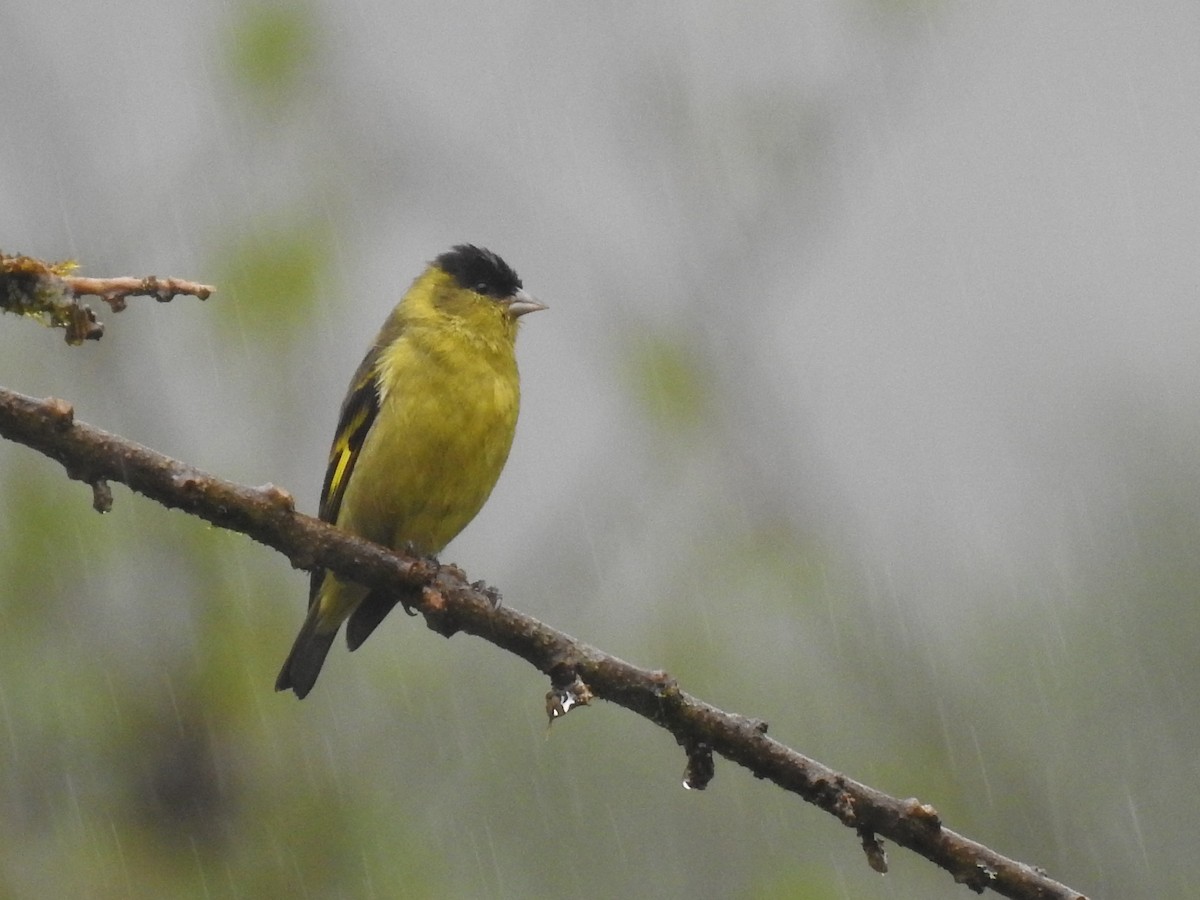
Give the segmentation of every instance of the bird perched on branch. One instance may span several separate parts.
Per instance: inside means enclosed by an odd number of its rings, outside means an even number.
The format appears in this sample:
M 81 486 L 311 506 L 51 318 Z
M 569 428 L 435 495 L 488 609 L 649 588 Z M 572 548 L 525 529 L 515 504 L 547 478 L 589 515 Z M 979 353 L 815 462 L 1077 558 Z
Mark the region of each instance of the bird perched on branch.
M 395 549 L 433 555 L 439 553 L 475 516 L 489 496 L 509 455 L 518 414 L 519 382 L 514 343 L 520 316 L 547 308 L 525 292 L 518 274 L 496 254 L 473 245 L 459 245 L 437 257 L 416 279 L 390 315 L 355 374 L 342 407 L 321 494 L 319 517 L 349 532 Z M 408 605 L 418 594 L 376 592 L 325 569 L 312 573 L 307 617 L 277 680 L 276 690 L 292 690 L 302 699 L 311 691 L 339 628 L 346 621 L 348 647 L 354 651 L 398 602 Z

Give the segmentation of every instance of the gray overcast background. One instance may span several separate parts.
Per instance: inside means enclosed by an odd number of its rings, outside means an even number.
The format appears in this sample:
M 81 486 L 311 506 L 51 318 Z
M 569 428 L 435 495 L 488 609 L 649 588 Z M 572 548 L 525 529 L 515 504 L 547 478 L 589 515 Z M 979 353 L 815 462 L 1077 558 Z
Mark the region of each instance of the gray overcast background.
M 880 789 L 934 803 L 952 827 L 1098 897 L 1184 897 L 1196 894 L 1200 604 L 1200 5 L 1064 3 L 444 4 L 9 3 L 0 8 L 0 250 L 82 261 L 86 275 L 172 274 L 219 284 L 210 302 L 133 300 L 98 344 L 72 349 L 35 324 L 0 318 L 0 384 L 73 400 L 80 418 L 237 481 L 285 485 L 312 512 L 339 401 L 367 341 L 426 259 L 462 240 L 500 251 L 551 310 L 523 321 L 523 412 L 511 461 L 488 507 L 444 556 L 503 589 L 507 602 L 625 658 L 668 670 L 707 701 L 768 720 L 777 738 Z M 967 897 L 945 874 L 894 846 L 886 878 L 870 873 L 853 833 L 722 761 L 708 793 L 681 791 L 682 755 L 665 734 L 603 703 L 544 733 L 540 677 L 493 648 L 459 636 L 447 643 L 400 615 L 352 657 L 340 645 L 308 702 L 271 694 L 273 676 L 301 620 L 306 581 L 270 552 L 117 490 L 114 513 L 96 517 L 86 490 L 22 447 L 0 445 L 0 758 L 0 893 L 13 896 Z

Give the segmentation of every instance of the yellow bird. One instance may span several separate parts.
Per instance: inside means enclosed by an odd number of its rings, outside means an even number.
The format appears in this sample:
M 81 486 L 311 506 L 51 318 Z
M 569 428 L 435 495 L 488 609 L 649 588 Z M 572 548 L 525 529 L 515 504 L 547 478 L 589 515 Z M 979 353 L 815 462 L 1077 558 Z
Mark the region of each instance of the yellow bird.
M 519 411 L 519 380 L 514 348 L 519 317 L 546 307 L 528 295 L 515 271 L 493 252 L 470 245 L 459 245 L 437 257 L 419 276 L 390 315 L 355 374 L 342 407 L 321 494 L 319 517 L 345 530 L 394 549 L 436 555 L 474 518 L 489 496 L 509 455 Z M 276 690 L 292 690 L 302 699 L 311 691 L 339 627 L 346 621 L 348 649 L 356 650 L 398 601 L 407 605 L 417 594 L 387 594 L 371 590 L 326 570 L 312 573 L 307 617 L 277 680 Z

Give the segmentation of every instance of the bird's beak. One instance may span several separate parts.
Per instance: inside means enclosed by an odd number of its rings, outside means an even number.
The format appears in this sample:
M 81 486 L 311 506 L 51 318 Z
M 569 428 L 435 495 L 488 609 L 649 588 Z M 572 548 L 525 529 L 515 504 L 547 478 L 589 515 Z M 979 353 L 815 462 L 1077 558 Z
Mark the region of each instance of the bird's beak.
M 515 319 L 528 313 L 544 310 L 548 308 L 523 290 L 519 290 L 508 300 L 507 309 L 509 316 Z

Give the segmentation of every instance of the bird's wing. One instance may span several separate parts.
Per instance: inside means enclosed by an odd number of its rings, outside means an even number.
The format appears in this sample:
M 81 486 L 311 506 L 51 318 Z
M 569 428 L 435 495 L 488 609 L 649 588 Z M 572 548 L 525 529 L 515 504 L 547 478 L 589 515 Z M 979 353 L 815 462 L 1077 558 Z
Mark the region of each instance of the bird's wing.
M 336 523 L 343 497 L 367 434 L 378 413 L 380 404 L 375 371 L 378 354 L 378 348 L 372 348 L 356 371 L 351 388 L 341 408 L 337 429 L 331 448 L 319 505 L 319 517 L 324 521 Z
M 334 440 L 331 447 L 318 510 L 320 520 L 336 524 L 343 497 L 366 437 L 379 411 L 380 403 L 376 380 L 376 367 L 380 351 L 378 342 L 362 361 L 351 383 L 351 389 L 343 403 Z M 310 607 L 316 600 L 325 575 L 325 569 L 317 569 L 311 573 L 309 603 Z

